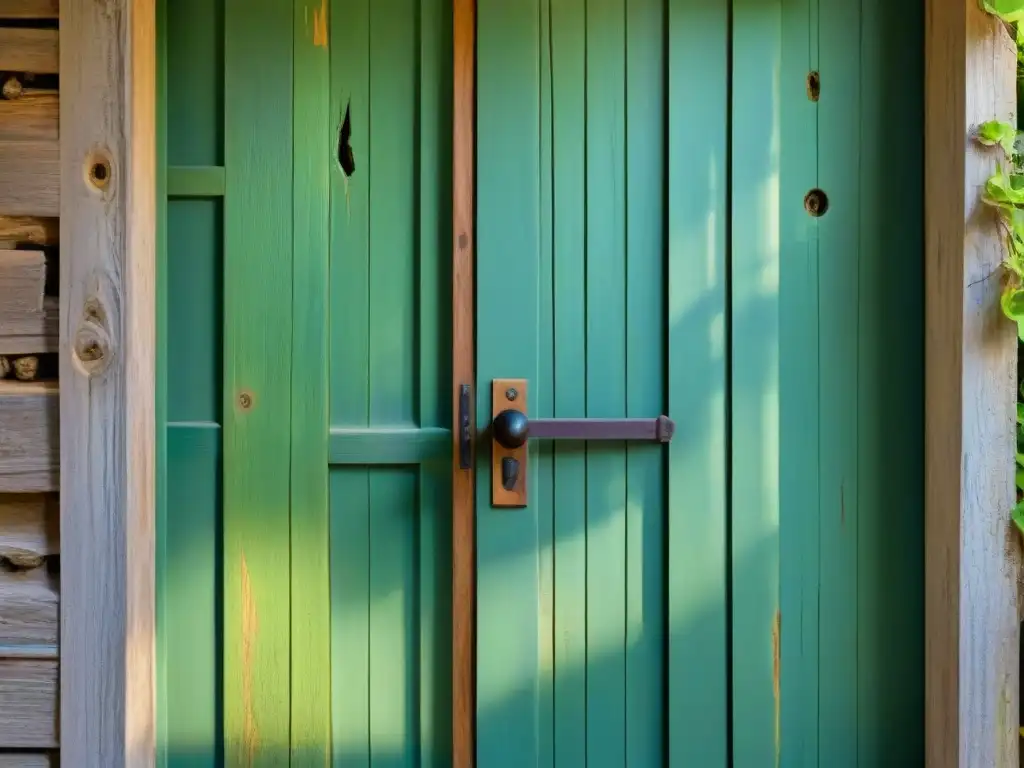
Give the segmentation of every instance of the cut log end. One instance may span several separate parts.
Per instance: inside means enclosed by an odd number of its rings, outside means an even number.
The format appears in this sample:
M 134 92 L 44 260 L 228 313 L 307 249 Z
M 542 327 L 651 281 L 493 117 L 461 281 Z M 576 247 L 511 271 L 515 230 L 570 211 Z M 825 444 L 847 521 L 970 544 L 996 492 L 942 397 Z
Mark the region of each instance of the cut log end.
M 20 80 L 15 75 L 9 75 L 4 81 L 2 87 L 2 98 L 9 100 L 13 100 L 19 98 L 22 94 L 23 90 L 23 86 Z
M 39 374 L 39 358 L 33 354 L 26 356 L 18 357 L 13 360 L 13 367 L 15 378 L 21 381 L 33 381 L 37 379 Z

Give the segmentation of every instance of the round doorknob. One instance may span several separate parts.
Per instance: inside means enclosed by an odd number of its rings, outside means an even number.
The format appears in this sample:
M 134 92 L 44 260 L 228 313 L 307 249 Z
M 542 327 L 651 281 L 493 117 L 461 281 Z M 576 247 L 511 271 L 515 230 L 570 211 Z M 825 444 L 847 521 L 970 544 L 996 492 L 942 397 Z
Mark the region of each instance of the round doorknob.
M 525 444 L 528 438 L 529 424 L 527 416 L 522 412 L 512 409 L 505 409 L 494 418 L 492 426 L 494 439 L 502 446 L 507 449 L 516 449 Z

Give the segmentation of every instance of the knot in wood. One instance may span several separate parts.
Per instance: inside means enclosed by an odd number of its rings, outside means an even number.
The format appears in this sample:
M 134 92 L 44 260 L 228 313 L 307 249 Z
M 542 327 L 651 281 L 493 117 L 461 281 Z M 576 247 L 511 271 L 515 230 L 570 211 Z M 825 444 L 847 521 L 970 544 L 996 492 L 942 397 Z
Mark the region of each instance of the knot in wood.
M 73 346 L 74 358 L 79 369 L 87 376 L 91 377 L 100 373 L 109 366 L 111 354 L 111 338 L 106 325 L 106 316 L 98 299 L 94 297 L 87 300 L 83 308 L 83 317 L 75 334 Z

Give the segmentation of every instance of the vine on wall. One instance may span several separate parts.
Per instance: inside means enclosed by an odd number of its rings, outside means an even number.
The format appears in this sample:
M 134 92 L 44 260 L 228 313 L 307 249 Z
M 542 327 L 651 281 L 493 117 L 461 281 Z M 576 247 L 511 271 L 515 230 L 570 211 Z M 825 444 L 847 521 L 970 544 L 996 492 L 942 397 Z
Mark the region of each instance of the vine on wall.
M 974 137 L 980 144 L 1000 148 L 1004 160 L 998 164 L 995 174 L 987 181 L 982 199 L 988 205 L 996 209 L 1006 244 L 1006 255 L 1003 261 L 1004 279 L 1001 294 L 1002 312 L 1017 325 L 1019 357 L 1024 337 L 1024 134 L 1009 122 L 989 121 L 979 126 Z M 980 0 L 981 8 L 1008 24 L 1017 44 L 1017 61 L 1018 105 L 1024 81 L 1024 24 L 1024 0 Z M 1016 478 L 1017 500 L 1012 512 L 1012 518 L 1020 531 L 1024 534 L 1024 384 L 1018 382 L 1019 386 L 1016 414 Z

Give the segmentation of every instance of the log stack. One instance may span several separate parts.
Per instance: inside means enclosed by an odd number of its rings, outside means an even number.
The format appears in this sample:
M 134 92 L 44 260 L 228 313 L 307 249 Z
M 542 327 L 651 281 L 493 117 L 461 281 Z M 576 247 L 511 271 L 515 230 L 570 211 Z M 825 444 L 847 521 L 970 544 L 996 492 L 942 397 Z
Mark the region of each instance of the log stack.
M 59 451 L 57 357 L 58 343 L 59 191 L 58 0 L 0 0 L 0 768 L 56 766 L 58 761 Z

